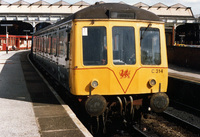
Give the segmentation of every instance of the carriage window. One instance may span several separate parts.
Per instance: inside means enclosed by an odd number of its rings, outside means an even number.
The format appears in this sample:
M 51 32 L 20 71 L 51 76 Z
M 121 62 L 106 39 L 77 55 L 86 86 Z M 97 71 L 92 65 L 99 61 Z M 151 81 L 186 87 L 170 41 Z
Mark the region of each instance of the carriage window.
M 38 52 L 39 50 L 39 39 L 40 38 L 36 37 L 36 41 L 37 43 L 36 44 L 36 48 Z
M 48 44 L 49 46 L 48 41 L 48 36 L 45 37 L 45 41 L 46 51 L 44 52 L 48 53 L 49 48 Z
M 52 43 L 52 53 L 53 55 L 57 55 L 56 52 L 56 46 L 57 48 L 56 44 L 57 40 L 57 35 L 55 34 L 57 33 L 53 34 Z
M 44 36 L 43 39 L 44 50 L 45 54 L 47 49 L 45 48 L 47 48 L 46 45 L 47 45 L 46 42 L 46 36 Z
M 65 49 L 66 45 L 64 40 L 66 37 L 66 32 L 65 31 L 61 31 L 60 33 L 59 31 L 59 46 L 58 55 L 60 56 L 64 56 L 65 54 Z
M 113 63 L 116 65 L 128 65 L 135 64 L 135 35 L 134 28 L 132 27 L 113 27 L 112 31 L 113 49 Z
M 40 48 L 42 48 L 41 51 L 44 52 L 44 47 L 45 49 L 44 42 L 44 37 L 42 35 L 41 42 L 42 47 Z M 25 40 L 23 42 L 25 45 Z
M 155 28 L 151 28 L 147 27 L 148 28 L 141 28 L 140 30 L 141 40 L 140 44 L 141 42 L 141 63 L 145 65 L 157 65 L 161 64 L 161 60 L 160 45 L 160 34 L 159 29 Z
M 39 37 L 39 50 L 42 51 L 42 37 Z M 21 45 L 22 43 L 24 41 L 20 40 L 21 44 L 20 42 Z
M 50 34 L 48 37 L 48 51 L 47 51 L 50 55 L 52 53 L 51 48 L 52 50 L 51 46 L 52 48 L 52 36 Z
M 70 30 L 66 30 L 68 31 L 66 34 L 66 38 L 65 36 L 64 42 L 66 45 L 66 60 L 69 60 L 70 46 Z
M 104 27 L 85 27 L 83 28 L 82 29 L 83 48 L 83 61 L 84 65 L 106 65 L 107 63 L 107 46 L 106 41 L 107 43 L 106 36 L 106 28 Z

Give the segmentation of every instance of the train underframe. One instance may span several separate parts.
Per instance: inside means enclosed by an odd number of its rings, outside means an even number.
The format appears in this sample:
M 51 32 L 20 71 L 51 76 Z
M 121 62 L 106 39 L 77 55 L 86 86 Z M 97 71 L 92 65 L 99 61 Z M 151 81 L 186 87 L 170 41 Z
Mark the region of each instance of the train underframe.
M 90 125 L 90 129 L 93 134 L 100 132 L 106 133 L 112 126 L 113 125 L 117 126 L 119 125 L 125 127 L 131 124 L 138 123 L 140 122 L 142 115 L 146 114 L 152 110 L 155 112 L 163 112 L 167 107 L 169 103 L 169 99 L 165 92 L 161 92 L 159 91 L 158 93 L 150 94 L 143 94 L 121 95 L 97 95 L 79 96 L 75 96 L 82 105 L 91 118 L 89 123 Z M 56 77 L 58 73 L 51 72 L 52 68 L 57 68 L 57 66 L 52 64 L 52 66 L 55 66 L 49 68 L 48 61 L 44 60 L 39 56 L 37 56 L 38 60 L 38 64 L 44 68 L 54 79 L 69 91 L 67 84 L 67 85 L 62 83 L 66 83 L 67 79 L 59 79 Z M 118 123 L 115 122 L 118 121 Z
M 142 116 L 146 115 L 147 114 L 151 111 L 158 112 L 163 112 L 167 107 L 169 103 L 169 99 L 167 95 L 166 94 L 162 92 L 157 92 L 159 93 L 151 94 L 138 95 L 114 96 L 109 96 L 93 95 L 86 97 L 78 97 L 79 102 L 81 102 L 81 104 L 85 106 L 85 108 L 86 112 L 90 115 L 91 119 L 90 124 L 90 129 L 93 134 L 97 134 L 98 132 L 107 133 L 107 131 L 110 131 L 113 126 L 121 126 L 117 128 L 120 128 L 125 127 L 138 123 L 139 125 Z

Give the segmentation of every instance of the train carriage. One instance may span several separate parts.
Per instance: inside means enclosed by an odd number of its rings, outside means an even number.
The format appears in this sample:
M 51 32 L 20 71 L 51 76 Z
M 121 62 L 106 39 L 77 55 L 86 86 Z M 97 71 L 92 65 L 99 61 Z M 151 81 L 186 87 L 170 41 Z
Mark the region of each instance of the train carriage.
M 87 112 L 92 116 L 98 116 L 103 114 L 105 110 L 111 108 L 117 104 L 120 104 L 120 113 L 123 114 L 122 112 L 129 111 L 128 113 L 132 113 L 134 106 L 142 106 L 142 104 L 147 104 L 156 112 L 161 112 L 166 109 L 169 103 L 169 99 L 165 93 L 167 91 L 168 75 L 168 69 L 166 49 L 165 32 L 164 23 L 160 21 L 159 17 L 152 13 L 129 5 L 113 3 L 107 3 L 105 4 L 97 4 L 81 10 L 67 18 L 36 32 L 33 37 L 33 46 L 32 48 L 33 58 L 53 76 L 74 95 L 84 102 Z

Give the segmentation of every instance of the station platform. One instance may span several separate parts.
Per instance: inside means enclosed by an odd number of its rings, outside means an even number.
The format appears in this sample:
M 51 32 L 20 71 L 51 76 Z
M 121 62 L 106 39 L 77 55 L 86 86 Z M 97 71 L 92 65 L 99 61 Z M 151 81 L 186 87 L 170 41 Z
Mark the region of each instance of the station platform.
M 168 73 L 169 77 L 170 77 L 183 80 L 192 82 L 196 83 L 200 83 L 200 71 L 188 68 L 178 66 L 174 65 L 169 64 L 171 65 L 169 65 Z
M 31 51 L 9 51 L 7 55 L 5 51 L 0 51 L 0 111 L 0 122 L 1 120 L 0 129 L 0 136 L 5 137 L 9 136 L 22 137 L 81 137 L 87 136 L 88 137 L 92 136 L 88 131 L 82 124 L 71 110 L 57 95 L 55 96 L 49 86 L 44 81 L 27 59 L 27 54 Z

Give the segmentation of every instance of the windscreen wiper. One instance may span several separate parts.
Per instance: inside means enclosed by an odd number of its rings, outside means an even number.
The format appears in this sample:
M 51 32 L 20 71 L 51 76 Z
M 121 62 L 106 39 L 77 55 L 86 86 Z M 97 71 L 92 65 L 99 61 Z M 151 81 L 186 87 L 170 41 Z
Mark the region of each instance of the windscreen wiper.
M 146 32 L 152 25 L 151 23 L 149 24 L 148 25 L 144 31 L 141 35 L 141 39 L 139 40 L 142 40 Z

